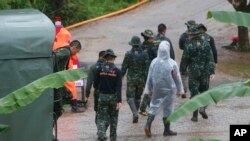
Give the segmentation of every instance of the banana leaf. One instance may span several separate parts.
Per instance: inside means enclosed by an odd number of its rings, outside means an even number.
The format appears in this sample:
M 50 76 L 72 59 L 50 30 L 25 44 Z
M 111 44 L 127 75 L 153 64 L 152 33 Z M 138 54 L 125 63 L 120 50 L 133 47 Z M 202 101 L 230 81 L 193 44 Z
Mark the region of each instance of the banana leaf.
M 3 132 L 7 131 L 9 128 L 9 126 L 7 125 L 0 124 L 0 133 Z
M 240 97 L 249 96 L 250 94 L 250 80 L 247 80 L 249 81 L 232 83 L 221 85 L 219 86 L 202 93 L 196 96 L 189 100 L 179 107 L 169 116 L 167 120 L 171 122 L 173 122 L 186 115 L 187 113 L 195 111 L 197 108 L 201 107 L 206 106 L 209 104 L 216 104 L 221 101 L 226 99 L 231 98 L 236 96 Z
M 241 26 L 250 27 L 250 13 L 239 12 L 227 11 L 209 11 L 207 14 L 207 18 L 210 19 L 208 18 L 213 18 L 218 21 L 225 23 L 233 23 L 239 26 Z
M 81 69 L 77 69 L 62 71 L 56 73 L 50 74 L 32 82 L 25 86 L 11 93 L 0 99 L 0 114 L 8 114 L 13 112 L 19 109 L 20 108 L 25 106 L 31 103 L 39 97 L 45 89 L 50 88 L 59 88 L 63 86 L 65 82 L 69 81 L 73 81 L 77 80 L 81 77 L 86 77 L 86 73 L 87 74 L 85 69 L 79 68 Z

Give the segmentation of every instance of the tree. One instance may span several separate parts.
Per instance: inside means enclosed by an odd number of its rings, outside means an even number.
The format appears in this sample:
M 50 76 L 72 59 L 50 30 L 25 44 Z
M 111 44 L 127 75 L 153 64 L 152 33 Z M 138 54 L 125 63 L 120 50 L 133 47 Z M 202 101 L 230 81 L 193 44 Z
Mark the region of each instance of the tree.
M 238 26 L 238 30 L 239 44 L 239 50 L 244 51 L 250 51 L 250 43 L 249 39 L 248 28 L 243 26 Z M 250 13 L 250 0 L 228 0 L 228 2 L 232 4 L 232 5 L 236 11 L 242 11 L 240 12 Z
M 56 8 L 55 15 L 60 16 L 61 16 L 60 13 L 61 15 L 61 11 L 64 5 L 65 0 L 64 2 L 64 0 L 55 0 L 55 1 Z

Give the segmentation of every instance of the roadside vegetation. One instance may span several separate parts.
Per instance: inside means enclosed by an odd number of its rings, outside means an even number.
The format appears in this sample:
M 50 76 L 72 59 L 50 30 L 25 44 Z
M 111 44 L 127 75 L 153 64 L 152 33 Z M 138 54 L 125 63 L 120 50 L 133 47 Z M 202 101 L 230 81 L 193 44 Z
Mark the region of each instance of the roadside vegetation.
M 0 5 L 0 10 L 11 9 L 18 9 L 31 8 L 38 9 L 41 11 L 45 14 L 53 21 L 54 17 L 58 16 L 62 17 L 62 21 L 65 27 L 66 26 L 71 25 L 71 24 L 89 19 L 103 15 L 117 10 L 125 8 L 131 5 L 140 1 L 141 0 L 1 0 Z

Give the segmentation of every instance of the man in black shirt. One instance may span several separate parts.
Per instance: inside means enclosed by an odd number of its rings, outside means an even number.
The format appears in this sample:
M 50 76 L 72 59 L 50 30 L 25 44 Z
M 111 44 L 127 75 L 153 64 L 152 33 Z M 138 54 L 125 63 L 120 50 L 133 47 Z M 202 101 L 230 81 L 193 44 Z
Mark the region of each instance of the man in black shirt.
M 116 141 L 117 136 L 116 132 L 117 128 L 118 118 L 119 109 L 121 108 L 122 97 L 121 96 L 122 78 L 122 74 L 120 70 L 114 65 L 114 63 L 116 56 L 113 51 L 114 50 L 108 49 L 105 54 L 104 57 L 106 61 L 103 66 L 98 69 L 94 81 L 94 87 L 95 89 L 99 89 L 98 112 L 99 110 L 97 118 L 98 137 L 98 141 L 102 141 L 106 140 L 106 126 L 109 122 L 110 124 L 110 141 Z

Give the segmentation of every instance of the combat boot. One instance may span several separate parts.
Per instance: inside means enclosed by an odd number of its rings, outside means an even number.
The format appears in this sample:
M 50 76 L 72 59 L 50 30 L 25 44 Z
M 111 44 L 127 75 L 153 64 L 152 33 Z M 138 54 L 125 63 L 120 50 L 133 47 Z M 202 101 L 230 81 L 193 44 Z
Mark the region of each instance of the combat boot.
M 81 109 L 78 107 L 78 105 L 77 100 L 71 100 L 71 107 L 72 107 L 71 111 L 74 113 L 80 113 L 85 111 Z
M 207 112 L 206 114 L 205 107 L 201 107 L 199 110 L 199 112 L 202 116 L 203 119 L 208 119 Z
M 133 116 L 133 123 L 138 123 L 138 121 L 139 117 L 137 116 Z
M 167 117 L 165 117 L 164 119 L 163 117 L 164 129 L 163 136 L 176 136 L 177 134 L 178 133 L 171 130 L 170 129 L 170 123 L 171 122 L 167 121 Z
M 196 122 L 198 121 L 198 109 L 193 112 L 193 118 L 192 116 L 191 121 Z
M 144 130 L 147 137 L 151 137 L 151 125 L 154 119 L 154 115 L 150 115 L 149 113 L 148 117 Z

